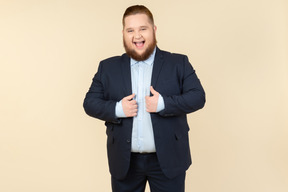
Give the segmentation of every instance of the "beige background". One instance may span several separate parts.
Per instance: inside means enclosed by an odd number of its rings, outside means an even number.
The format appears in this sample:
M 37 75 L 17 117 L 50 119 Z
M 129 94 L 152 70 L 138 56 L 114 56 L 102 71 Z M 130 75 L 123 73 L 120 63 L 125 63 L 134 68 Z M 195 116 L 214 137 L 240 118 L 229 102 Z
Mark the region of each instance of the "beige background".
M 121 18 L 124 11 L 130 5 L 139 3 L 147 5 L 153 12 L 158 29 L 157 34 L 158 44 L 161 49 L 188 55 L 202 82 L 207 94 L 207 102 L 205 108 L 189 116 L 191 147 L 194 163 L 187 173 L 186 188 L 187 192 L 248 192 L 288 192 L 288 186 L 288 34 L 288 0 L 219 0 L 137 1 L 49 0 L 35 1 L 0 0 L 0 123 L 0 192 L 110 192 L 110 177 L 107 164 L 105 127 L 103 122 L 89 117 L 83 112 L 82 103 L 100 60 L 123 53 L 121 27 Z

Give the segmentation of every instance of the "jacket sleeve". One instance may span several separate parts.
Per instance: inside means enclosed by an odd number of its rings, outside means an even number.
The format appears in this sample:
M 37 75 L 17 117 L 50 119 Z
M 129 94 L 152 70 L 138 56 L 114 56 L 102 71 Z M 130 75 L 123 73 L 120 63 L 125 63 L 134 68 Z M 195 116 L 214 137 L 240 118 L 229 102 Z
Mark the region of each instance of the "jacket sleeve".
M 190 113 L 200 109 L 204 107 L 206 101 L 205 97 L 205 93 L 203 88 L 192 66 L 189 62 L 187 56 L 184 56 L 183 63 L 180 70 L 181 82 L 182 80 L 181 94 L 177 95 L 168 96 L 164 95 L 162 95 L 164 101 L 165 107 L 165 109 L 159 112 L 159 115 L 164 116 L 176 116 Z
M 105 99 L 104 94 L 104 88 L 102 78 L 102 68 L 103 63 L 101 62 L 100 62 L 97 73 L 96 73 L 94 77 L 91 85 L 88 91 L 84 100 L 83 106 L 86 113 L 90 116 L 98 119 L 117 124 L 121 122 L 120 119 L 117 118 L 115 113 L 115 109 L 117 101 Z

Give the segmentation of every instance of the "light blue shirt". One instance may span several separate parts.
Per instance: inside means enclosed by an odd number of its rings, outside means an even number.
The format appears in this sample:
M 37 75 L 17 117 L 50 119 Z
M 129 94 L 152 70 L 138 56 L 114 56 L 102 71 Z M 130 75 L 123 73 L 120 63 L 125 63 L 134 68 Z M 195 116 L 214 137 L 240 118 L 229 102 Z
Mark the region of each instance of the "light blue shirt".
M 132 91 L 136 96 L 133 98 L 136 100 L 138 107 L 138 111 L 137 116 L 133 117 L 132 139 L 131 142 L 131 152 L 141 152 L 139 153 L 147 152 L 156 152 L 153 130 L 150 113 L 149 114 L 146 110 L 145 96 L 150 96 L 151 77 L 152 75 L 153 65 L 156 51 L 156 47 L 152 54 L 147 60 L 143 61 L 137 61 L 131 58 L 130 62 L 131 66 L 131 71 Z M 124 118 L 126 117 L 123 111 L 122 104 L 120 100 L 116 105 L 115 113 L 118 118 Z M 158 100 L 157 108 L 156 112 L 162 111 L 165 107 L 163 98 L 160 94 Z

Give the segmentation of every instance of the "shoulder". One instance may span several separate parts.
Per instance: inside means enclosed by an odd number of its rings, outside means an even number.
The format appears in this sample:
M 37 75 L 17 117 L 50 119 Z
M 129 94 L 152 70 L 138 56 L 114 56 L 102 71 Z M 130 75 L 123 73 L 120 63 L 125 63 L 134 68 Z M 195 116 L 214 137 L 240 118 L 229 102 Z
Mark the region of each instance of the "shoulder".
M 117 67 L 123 66 L 120 64 L 125 63 L 129 63 L 129 61 L 130 61 L 128 56 L 126 55 L 128 54 L 124 54 L 120 56 L 115 56 L 107 58 L 101 61 L 100 62 L 99 67 L 106 69 L 110 69 L 112 68 L 117 69 Z
M 174 53 L 167 51 L 165 51 L 158 49 L 158 58 L 162 58 L 167 65 L 170 65 L 168 64 L 175 66 L 175 65 L 179 66 L 186 65 L 184 64 L 189 63 L 189 59 L 188 59 L 187 55 L 182 54 L 178 53 Z
M 121 62 L 126 60 L 129 59 L 127 55 L 128 54 L 123 54 L 120 56 L 113 56 L 102 60 L 100 63 L 110 63 Z
M 188 69 L 193 68 L 189 60 L 187 55 L 178 53 L 174 53 L 166 51 L 160 50 L 158 51 L 159 55 L 161 59 L 161 56 L 166 66 L 169 66 L 173 68 L 175 67 L 178 69 L 176 70 L 184 71 Z
M 159 54 L 165 58 L 163 59 L 171 60 L 175 61 L 176 59 L 177 61 L 182 60 L 188 58 L 186 55 L 178 53 L 173 53 L 171 52 L 158 49 Z

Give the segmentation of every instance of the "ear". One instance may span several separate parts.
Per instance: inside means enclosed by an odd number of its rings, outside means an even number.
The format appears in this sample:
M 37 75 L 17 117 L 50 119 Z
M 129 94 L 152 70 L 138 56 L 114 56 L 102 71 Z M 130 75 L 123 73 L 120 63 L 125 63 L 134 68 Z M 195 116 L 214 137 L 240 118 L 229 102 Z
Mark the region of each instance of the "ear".
M 154 30 L 156 33 L 157 29 L 157 26 L 155 24 L 154 26 Z

